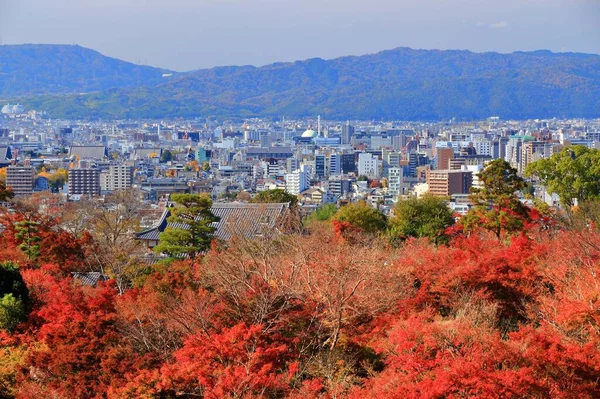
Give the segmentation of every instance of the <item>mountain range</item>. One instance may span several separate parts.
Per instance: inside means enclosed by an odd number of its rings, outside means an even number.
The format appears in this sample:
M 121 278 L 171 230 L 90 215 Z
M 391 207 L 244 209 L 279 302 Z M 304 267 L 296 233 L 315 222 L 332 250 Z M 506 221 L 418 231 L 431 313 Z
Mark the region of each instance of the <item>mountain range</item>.
M 49 45 L 24 45 L 20 46 L 0 46 L 0 99 L 22 102 L 26 107 L 46 111 L 54 118 L 162 118 L 223 116 L 242 117 L 300 117 L 318 115 L 330 119 L 388 119 L 411 120 L 481 119 L 491 116 L 499 116 L 506 119 L 600 117 L 600 55 L 569 53 L 553 53 L 549 51 L 519 52 L 508 54 L 447 50 L 419 50 L 399 48 L 368 55 L 344 57 L 328 60 L 318 58 L 288 63 L 276 63 L 260 67 L 248 66 L 230 66 L 179 73 L 157 68 L 136 65 L 104 56 L 97 52 L 77 46 Z

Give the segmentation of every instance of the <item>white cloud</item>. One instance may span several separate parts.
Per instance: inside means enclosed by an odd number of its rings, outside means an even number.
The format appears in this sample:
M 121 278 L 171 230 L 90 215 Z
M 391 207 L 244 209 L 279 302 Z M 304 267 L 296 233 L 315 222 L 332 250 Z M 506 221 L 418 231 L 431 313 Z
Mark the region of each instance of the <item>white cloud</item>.
M 501 29 L 505 28 L 509 26 L 509 23 L 506 21 L 500 21 L 490 25 L 489 27 L 493 29 Z

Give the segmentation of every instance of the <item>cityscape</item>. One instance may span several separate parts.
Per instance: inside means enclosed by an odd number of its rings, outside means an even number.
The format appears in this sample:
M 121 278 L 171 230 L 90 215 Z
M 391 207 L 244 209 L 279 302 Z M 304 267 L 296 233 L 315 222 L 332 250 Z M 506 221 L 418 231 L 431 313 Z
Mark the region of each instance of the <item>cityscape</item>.
M 50 119 L 37 110 L 25 113 L 22 105 L 4 105 L 0 134 L 1 166 L 5 167 L 5 183 L 18 197 L 46 191 L 58 194 L 65 201 L 78 201 L 85 197 L 99 199 L 112 192 L 136 188 L 151 207 L 163 208 L 170 193 L 208 194 L 214 202 L 247 201 L 259 192 L 279 189 L 298 197 L 301 214 L 306 215 L 326 204 L 341 204 L 364 201 L 388 215 L 399 199 L 429 193 L 449 199 L 448 205 L 455 213 L 464 214 L 469 208 L 470 187 L 481 188 L 477 176 L 488 162 L 502 158 L 522 175 L 530 163 L 550 157 L 571 145 L 582 145 L 595 150 L 600 143 L 600 120 L 556 120 L 504 121 L 495 116 L 484 121 L 424 123 L 416 122 L 326 121 L 320 118 L 223 120 L 75 122 Z M 559 198 L 532 180 L 530 196 L 523 201 L 541 200 L 551 206 L 559 205 Z
M 118 1 L 80 1 L 0 0 L 0 399 L 450 399 L 455 398 L 600 399 L 600 19 L 598 0 L 479 1 L 338 0 Z

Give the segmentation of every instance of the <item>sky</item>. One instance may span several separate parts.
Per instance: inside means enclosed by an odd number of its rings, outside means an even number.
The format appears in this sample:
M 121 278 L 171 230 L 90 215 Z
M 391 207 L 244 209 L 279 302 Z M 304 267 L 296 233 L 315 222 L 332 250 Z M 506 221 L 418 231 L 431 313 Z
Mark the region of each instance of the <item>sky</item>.
M 265 65 L 273 62 L 301 60 L 314 57 L 331 58 L 347 55 L 361 55 L 399 47 L 430 49 L 465 49 L 477 52 L 492 51 L 505 52 L 547 49 L 557 52 L 580 52 L 600 54 L 600 0 L 162 0 L 0 0 L 0 35 L 3 44 L 41 43 L 76 44 L 94 49 L 106 55 L 129 61 L 181 71 L 227 65 Z

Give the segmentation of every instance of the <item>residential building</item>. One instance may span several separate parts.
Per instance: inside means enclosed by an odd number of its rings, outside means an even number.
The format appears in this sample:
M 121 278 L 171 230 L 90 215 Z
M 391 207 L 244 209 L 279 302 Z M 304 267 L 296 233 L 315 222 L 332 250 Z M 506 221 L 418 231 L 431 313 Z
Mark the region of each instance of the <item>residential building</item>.
M 69 196 L 80 195 L 100 195 L 101 190 L 100 185 L 100 170 L 95 168 L 75 168 L 68 171 L 68 182 Z
M 389 168 L 388 175 L 388 192 L 394 196 L 398 196 L 398 195 L 402 194 L 403 176 L 402 168 L 398 167 Z
M 286 174 L 285 178 L 286 180 L 286 191 L 290 194 L 294 195 L 298 195 L 309 187 L 308 183 L 309 179 L 308 174 L 303 167 L 302 169 L 298 169 L 291 173 Z
M 16 196 L 22 196 L 31 194 L 33 192 L 34 184 L 34 168 L 30 166 L 9 166 L 6 170 L 6 186 L 11 189 Z
M 454 152 L 453 148 L 437 148 L 436 153 L 436 169 L 443 170 L 450 169 L 450 160 L 452 160 L 454 156 Z
M 133 183 L 133 175 L 134 169 L 132 166 L 120 165 L 111 165 L 108 171 L 101 173 L 100 179 L 101 181 L 101 191 L 109 191 L 126 190 L 131 188 Z

